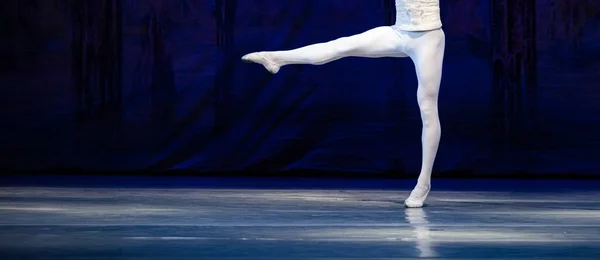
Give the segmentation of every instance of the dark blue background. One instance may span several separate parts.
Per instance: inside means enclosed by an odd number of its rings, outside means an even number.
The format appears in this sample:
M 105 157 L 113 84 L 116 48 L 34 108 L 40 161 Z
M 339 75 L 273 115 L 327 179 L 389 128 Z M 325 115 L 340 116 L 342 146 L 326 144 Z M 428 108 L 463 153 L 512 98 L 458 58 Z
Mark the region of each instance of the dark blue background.
M 1 1 L 3 36 L 0 42 L 0 155 L 0 168 L 29 171 L 62 168 L 94 171 L 183 170 L 199 173 L 222 172 L 284 173 L 291 170 L 378 174 L 387 173 L 415 175 L 419 170 L 421 124 L 416 99 L 416 81 L 410 59 L 346 59 L 322 66 L 289 66 L 273 77 L 260 66 L 238 62 L 242 54 L 260 50 L 288 49 L 352 34 L 393 22 L 393 0 L 314 0 L 294 1 L 272 0 L 99 0 L 77 5 L 77 1 L 55 0 Z M 534 94 L 521 103 L 525 111 L 535 111 L 534 116 L 518 117 L 495 113 L 493 104 L 507 104 L 507 97 L 494 92 L 490 34 L 497 29 L 492 27 L 490 2 L 475 0 L 442 1 L 442 16 L 447 38 L 447 47 L 440 103 L 443 135 L 435 171 L 440 174 L 467 173 L 471 176 L 489 176 L 493 174 L 517 174 L 521 176 L 600 175 L 600 61 L 600 2 L 584 0 L 538 0 L 536 7 L 536 67 L 538 79 Z

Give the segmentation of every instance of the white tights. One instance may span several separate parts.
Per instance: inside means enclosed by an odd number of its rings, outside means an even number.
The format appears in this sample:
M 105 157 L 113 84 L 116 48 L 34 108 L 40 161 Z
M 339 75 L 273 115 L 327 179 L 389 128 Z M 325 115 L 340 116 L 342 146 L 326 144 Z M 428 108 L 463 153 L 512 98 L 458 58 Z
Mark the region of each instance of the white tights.
M 431 174 L 441 135 L 441 130 L 438 113 L 438 96 L 442 73 L 442 66 L 445 47 L 445 35 L 442 29 L 417 32 L 399 30 L 389 26 L 381 26 L 356 35 L 340 38 L 332 41 L 310 45 L 293 50 L 251 53 L 243 57 L 243 61 L 259 63 L 272 73 L 277 73 L 282 66 L 293 64 L 305 64 L 320 65 L 346 57 L 364 57 L 369 58 L 392 57 L 410 57 L 414 63 L 418 80 L 417 97 L 423 125 L 422 136 L 422 165 L 417 184 L 405 202 L 406 207 L 421 207 L 426 199 L 430 190 Z

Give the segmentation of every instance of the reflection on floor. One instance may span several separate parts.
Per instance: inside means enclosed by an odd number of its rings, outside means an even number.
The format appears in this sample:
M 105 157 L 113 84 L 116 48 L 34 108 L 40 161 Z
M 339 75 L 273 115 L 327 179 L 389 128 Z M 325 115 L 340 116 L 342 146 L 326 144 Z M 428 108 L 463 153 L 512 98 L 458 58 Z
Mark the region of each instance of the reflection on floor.
M 0 259 L 346 259 L 416 259 L 423 258 L 456 259 L 600 259 L 600 182 L 548 181 L 511 181 L 435 180 L 439 188 L 433 191 L 426 207 L 422 209 L 404 209 L 401 202 L 408 193 L 412 181 L 368 180 L 305 180 L 166 178 L 158 179 L 140 178 L 119 179 L 113 183 L 89 182 L 64 179 L 6 182 L 0 189 Z

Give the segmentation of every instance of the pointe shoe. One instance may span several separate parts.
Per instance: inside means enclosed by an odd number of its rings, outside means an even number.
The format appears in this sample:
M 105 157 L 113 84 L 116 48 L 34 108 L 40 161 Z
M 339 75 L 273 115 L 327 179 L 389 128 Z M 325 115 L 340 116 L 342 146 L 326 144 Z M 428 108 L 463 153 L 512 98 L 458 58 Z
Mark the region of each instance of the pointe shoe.
M 243 56 L 242 61 L 249 63 L 257 63 L 263 65 L 270 73 L 275 74 L 280 70 L 280 66 L 274 62 L 270 59 L 269 58 L 267 53 L 263 52 L 254 52 L 256 53 L 251 53 Z
M 407 208 L 419 208 L 423 207 L 423 205 L 429 194 L 431 187 L 430 185 L 426 186 L 419 186 L 415 187 L 408 198 L 406 199 L 404 203 Z

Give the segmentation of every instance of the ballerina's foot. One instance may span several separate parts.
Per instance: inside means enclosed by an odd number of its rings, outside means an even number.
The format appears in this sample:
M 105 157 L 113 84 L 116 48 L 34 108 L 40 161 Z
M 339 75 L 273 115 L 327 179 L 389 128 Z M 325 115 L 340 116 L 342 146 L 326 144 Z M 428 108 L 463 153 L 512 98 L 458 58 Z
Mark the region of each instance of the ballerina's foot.
M 269 58 L 267 53 L 261 52 L 254 52 L 256 53 L 251 53 L 244 56 L 242 58 L 243 61 L 249 63 L 257 63 L 263 65 L 270 73 L 275 74 L 279 71 L 280 67 L 279 65 L 274 62 Z
M 408 208 L 421 208 L 426 200 L 430 190 L 430 185 L 417 185 L 412 191 L 410 195 L 405 201 L 405 206 Z

